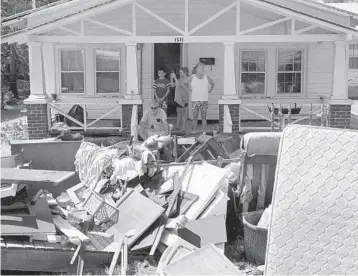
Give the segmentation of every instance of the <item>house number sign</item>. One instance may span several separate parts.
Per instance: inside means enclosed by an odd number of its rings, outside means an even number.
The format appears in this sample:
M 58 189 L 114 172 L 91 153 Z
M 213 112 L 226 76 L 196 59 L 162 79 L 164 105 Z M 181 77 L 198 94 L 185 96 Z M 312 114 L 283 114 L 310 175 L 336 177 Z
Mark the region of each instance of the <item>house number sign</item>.
M 175 43 L 183 43 L 184 41 L 184 37 L 175 37 L 174 40 Z

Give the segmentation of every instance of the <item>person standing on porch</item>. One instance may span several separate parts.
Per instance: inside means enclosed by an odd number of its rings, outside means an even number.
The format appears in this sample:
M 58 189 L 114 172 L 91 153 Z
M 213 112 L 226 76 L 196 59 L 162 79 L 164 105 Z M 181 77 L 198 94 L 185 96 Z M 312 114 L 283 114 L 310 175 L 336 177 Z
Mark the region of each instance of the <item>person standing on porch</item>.
M 187 114 L 187 109 L 189 101 L 190 84 L 189 83 L 185 83 L 185 81 L 188 77 L 189 73 L 189 71 L 187 67 L 182 67 L 179 72 L 180 77 L 178 81 L 175 73 L 173 71 L 171 74 L 171 86 L 176 88 L 175 89 L 175 95 L 174 99 L 176 107 L 177 113 L 177 120 L 176 125 L 174 129 L 180 129 L 185 130 L 186 128 Z
M 193 131 L 196 132 L 197 128 L 199 113 L 201 113 L 202 124 L 203 128 L 203 132 L 205 132 L 207 124 L 207 120 L 206 120 L 208 105 L 209 95 L 215 87 L 215 83 L 204 71 L 206 65 L 202 63 L 198 63 L 195 67 L 195 73 L 186 80 L 185 79 L 185 83 L 190 83 L 192 92 L 191 94 L 193 114 Z
M 158 79 L 155 80 L 153 84 L 153 90 L 154 88 L 153 95 L 153 100 L 158 103 L 160 108 L 163 109 L 167 114 L 167 103 L 166 99 L 170 92 L 170 81 L 166 78 L 165 77 L 166 73 L 164 68 L 160 68 L 158 71 Z

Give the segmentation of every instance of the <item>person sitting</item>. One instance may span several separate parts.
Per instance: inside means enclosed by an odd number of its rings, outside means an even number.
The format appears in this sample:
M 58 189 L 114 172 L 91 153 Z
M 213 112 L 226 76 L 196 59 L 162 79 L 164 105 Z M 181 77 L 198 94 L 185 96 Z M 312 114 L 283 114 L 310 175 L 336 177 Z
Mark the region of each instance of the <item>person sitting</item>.
M 153 137 L 159 146 L 160 152 L 164 154 L 166 161 L 172 161 L 172 155 L 167 147 L 172 139 L 165 139 L 164 140 L 165 136 L 169 136 L 169 125 L 167 121 L 167 116 L 164 110 L 159 107 L 159 103 L 153 101 L 151 105 L 151 109 L 146 110 L 139 124 L 138 129 L 138 134 L 143 141 L 146 141 L 149 137 Z

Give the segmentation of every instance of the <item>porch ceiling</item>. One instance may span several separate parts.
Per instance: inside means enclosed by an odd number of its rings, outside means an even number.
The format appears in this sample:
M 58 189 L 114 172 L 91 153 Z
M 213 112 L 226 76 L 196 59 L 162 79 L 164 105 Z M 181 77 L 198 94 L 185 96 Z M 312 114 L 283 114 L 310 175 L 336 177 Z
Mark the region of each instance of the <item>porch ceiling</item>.
M 51 23 L 46 23 L 51 17 L 44 11 L 40 12 L 42 16 L 33 15 L 29 18 L 28 26 L 33 26 L 22 33 L 25 34 L 49 36 L 147 36 L 155 35 L 166 36 L 212 36 L 247 35 L 288 35 L 329 34 L 349 34 L 358 36 L 358 31 L 338 24 L 315 18 L 309 14 L 305 15 L 301 13 L 297 14 L 277 4 L 266 4 L 270 1 L 262 0 L 223 0 L 219 2 L 212 0 L 166 0 L 165 4 L 159 0 L 105 0 L 101 6 L 93 8 L 94 0 L 89 0 L 86 5 L 87 9 L 78 12 L 77 16 L 57 19 Z M 80 1 L 74 1 L 78 6 Z M 69 3 L 65 3 L 68 10 Z M 108 4 L 106 10 L 104 4 Z

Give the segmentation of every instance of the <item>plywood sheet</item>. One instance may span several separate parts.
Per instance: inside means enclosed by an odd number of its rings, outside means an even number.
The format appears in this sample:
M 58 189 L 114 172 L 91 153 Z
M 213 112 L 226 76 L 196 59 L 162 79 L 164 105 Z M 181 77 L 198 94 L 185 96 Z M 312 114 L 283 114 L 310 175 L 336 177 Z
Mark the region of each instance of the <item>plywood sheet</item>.
M 45 198 L 42 196 L 37 200 L 35 205 L 29 207 L 30 211 L 30 215 L 21 215 L 23 216 L 15 215 L 10 216 L 8 215 L 1 216 L 1 234 L 4 236 L 24 236 L 36 234 L 55 234 L 56 232 L 52 219 L 51 213 Z
M 207 163 L 204 163 L 200 165 L 192 165 L 189 169 L 182 182 L 182 191 L 192 193 L 190 194 L 198 195 L 199 199 L 189 208 L 185 215 L 190 220 L 194 220 L 200 215 L 203 210 L 207 205 L 221 185 L 225 184 L 225 179 L 227 171 L 218 167 Z M 181 174 L 184 167 L 171 167 L 167 170 L 169 175 L 173 175 L 177 171 Z
M 6 168 L 1 168 L 1 183 L 12 183 L 32 185 L 41 184 L 46 184 L 55 186 L 73 176 L 76 172 L 66 171 L 61 171 L 39 170 L 26 169 Z
M 117 236 L 121 234 L 125 234 L 130 231 L 134 231 L 134 235 L 128 238 L 128 245 L 131 246 L 159 217 L 165 210 L 165 209 L 160 206 L 141 194 L 135 190 L 118 208 L 118 214 L 115 220 L 117 222 L 106 231 L 107 233 L 114 234 L 116 242 Z
M 172 263 L 163 269 L 163 274 L 166 275 L 243 275 L 227 257 L 223 254 L 213 244 L 209 244 L 199 249 L 198 249 L 175 262 Z

